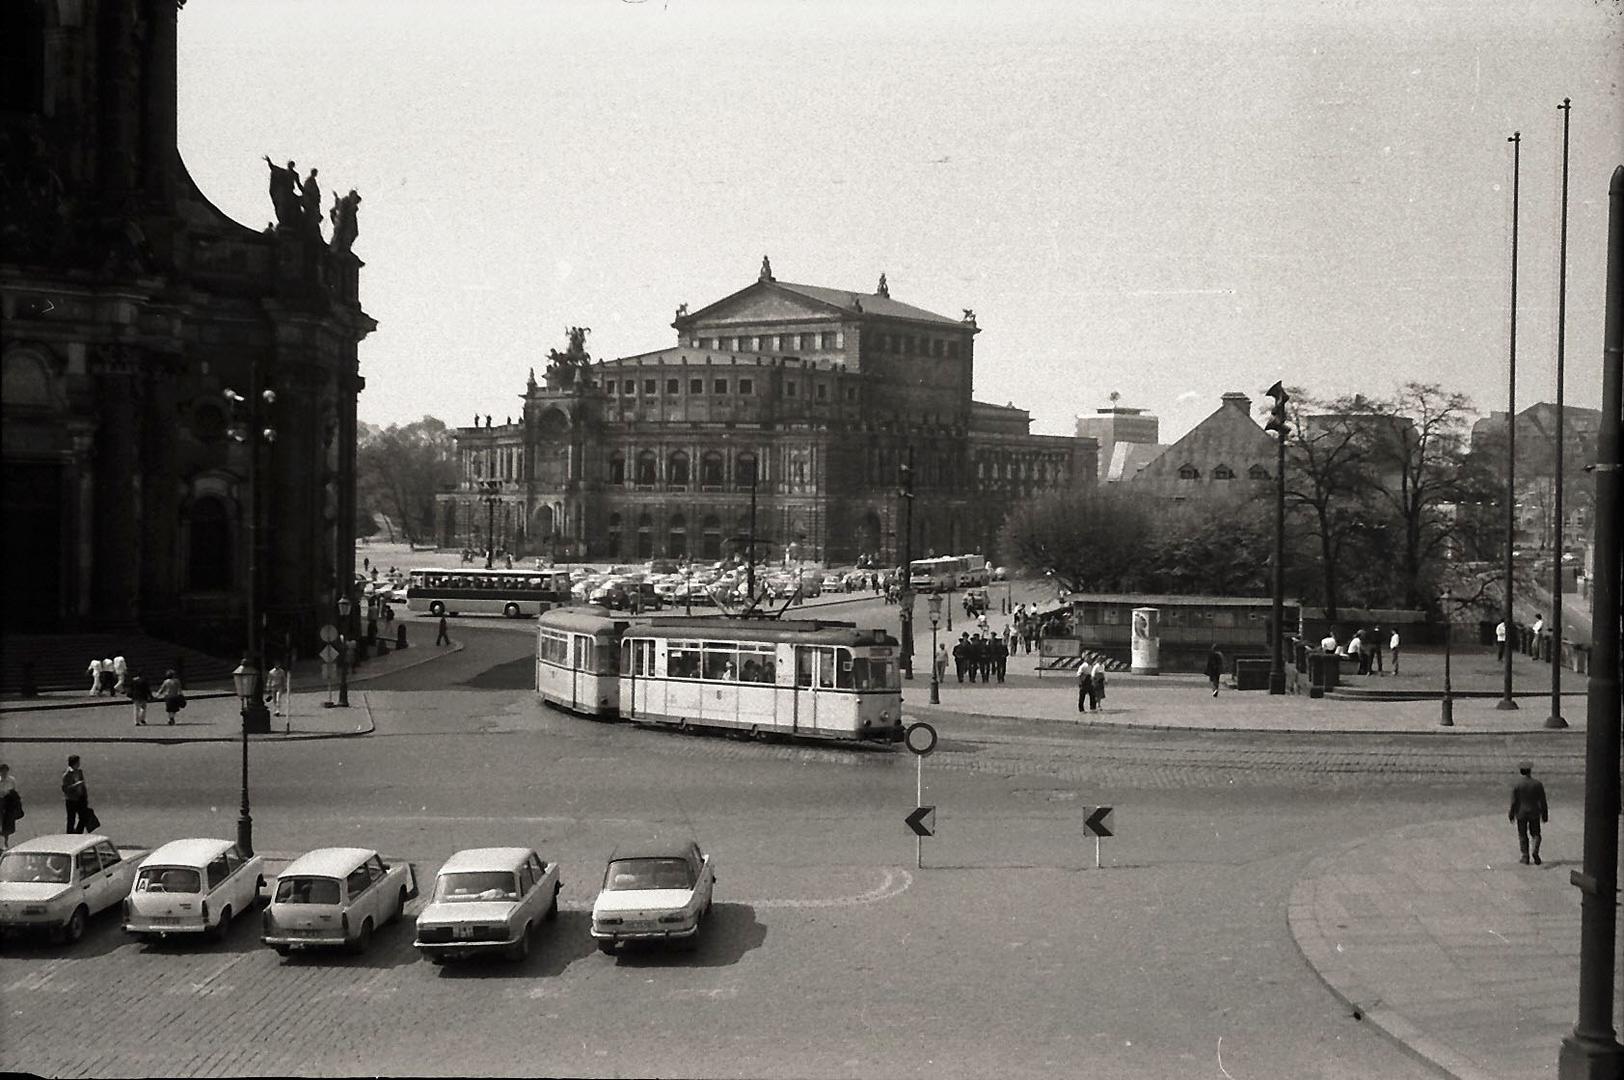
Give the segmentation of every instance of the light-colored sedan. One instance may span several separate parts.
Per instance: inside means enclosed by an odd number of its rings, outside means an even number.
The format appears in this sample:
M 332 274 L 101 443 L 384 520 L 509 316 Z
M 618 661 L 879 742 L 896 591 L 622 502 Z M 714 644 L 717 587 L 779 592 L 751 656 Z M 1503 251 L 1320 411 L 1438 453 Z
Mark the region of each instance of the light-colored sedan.
M 140 938 L 172 935 L 202 935 L 224 939 L 232 919 L 255 907 L 264 884 L 262 857 L 247 855 L 231 840 L 200 838 L 173 841 L 158 848 L 144 860 L 123 905 L 123 929 Z
M 440 868 L 429 901 L 417 918 L 415 947 L 434 964 L 498 951 L 514 961 L 526 958 L 533 935 L 543 921 L 556 919 L 561 886 L 558 863 L 543 861 L 533 849 L 514 847 L 468 849 L 456 853 Z
M 627 942 L 682 941 L 692 945 L 712 903 L 715 876 L 710 857 L 691 839 L 660 841 L 616 850 L 608 862 L 603 885 L 593 907 L 591 933 L 601 951 L 611 953 Z
M 294 949 L 342 945 L 357 953 L 366 951 L 375 930 L 402 917 L 407 901 L 417 895 L 415 870 L 408 862 L 386 863 L 375 850 L 358 848 L 328 848 L 311 851 L 293 861 L 277 878 L 269 905 L 264 911 L 262 940 L 284 956 Z
M 81 938 L 91 917 L 116 905 L 127 895 L 145 850 L 121 853 L 108 837 L 98 834 L 53 834 L 20 842 L 0 855 L 0 932 L 41 931 L 74 943 Z

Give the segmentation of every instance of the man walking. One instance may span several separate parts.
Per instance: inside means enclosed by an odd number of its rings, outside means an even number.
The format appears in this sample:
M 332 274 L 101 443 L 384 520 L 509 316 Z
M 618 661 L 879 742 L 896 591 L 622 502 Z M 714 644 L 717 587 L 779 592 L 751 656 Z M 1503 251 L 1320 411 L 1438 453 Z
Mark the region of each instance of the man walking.
M 959 640 L 953 647 L 952 654 L 954 662 L 957 682 L 963 684 L 968 658 L 968 632 L 962 632 Z
M 1093 691 L 1092 669 L 1086 658 L 1082 658 L 1077 673 L 1078 697 L 1077 709 L 1081 713 L 1087 711 L 1088 701 Z
M 80 763 L 80 758 L 77 754 L 68 756 L 67 767 L 62 777 L 61 788 L 65 802 L 66 822 L 65 833 L 74 834 L 88 831 L 90 812 L 88 797 L 88 789 Z
M 437 637 L 435 642 L 436 646 L 443 645 L 450 645 L 451 643 L 448 632 L 448 625 L 446 616 L 442 615 L 439 620 Z
M 1212 695 L 1215 699 L 1219 694 L 1220 682 L 1224 667 L 1224 655 L 1214 643 L 1210 649 L 1206 664 L 1205 671 L 1212 688 Z
M 1541 823 L 1549 820 L 1546 794 L 1542 783 L 1531 776 L 1531 762 L 1523 761 L 1518 766 L 1522 778 L 1514 785 L 1508 818 L 1517 825 L 1521 856 L 1519 861 L 1526 866 L 1530 861 L 1530 836 L 1532 839 L 1532 863 L 1540 865 Z
M 1393 673 L 1396 677 L 1399 673 L 1400 643 L 1400 634 L 1396 627 L 1392 632 L 1390 637 L 1389 646 L 1392 661 Z M 1447 624 L 1445 630 L 1446 635 L 1448 631 Z
M 1009 651 L 1005 639 L 995 634 L 991 639 L 989 650 L 991 663 L 997 682 L 1001 684 L 1005 681 L 1007 662 Z
M 1497 649 L 1496 656 L 1497 662 L 1503 661 L 1507 635 L 1507 623 L 1503 620 L 1497 624 L 1495 631 L 1495 637 Z

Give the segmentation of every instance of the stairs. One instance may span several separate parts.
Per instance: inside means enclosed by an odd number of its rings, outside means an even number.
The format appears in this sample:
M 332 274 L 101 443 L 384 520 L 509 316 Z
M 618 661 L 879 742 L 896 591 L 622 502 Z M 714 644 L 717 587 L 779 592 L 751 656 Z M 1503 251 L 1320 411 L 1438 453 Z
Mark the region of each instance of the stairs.
M 124 656 L 131 672 L 144 675 L 155 691 L 168 669 L 177 669 L 188 687 L 228 681 L 238 661 L 223 659 L 152 637 L 132 628 L 128 631 L 73 634 L 8 634 L 0 645 L 0 696 L 17 697 L 21 693 L 26 664 L 32 664 L 34 684 L 39 691 L 67 690 L 88 691 L 90 682 L 87 670 L 91 659 Z

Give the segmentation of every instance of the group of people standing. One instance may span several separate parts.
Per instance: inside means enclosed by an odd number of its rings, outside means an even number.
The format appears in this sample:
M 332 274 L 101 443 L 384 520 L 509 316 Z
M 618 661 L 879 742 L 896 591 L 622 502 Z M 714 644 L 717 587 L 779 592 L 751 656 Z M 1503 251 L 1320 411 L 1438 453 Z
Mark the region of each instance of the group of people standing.
M 168 670 L 155 695 L 146 677 L 131 668 L 124 656 L 119 656 L 108 659 L 92 659 L 88 667 L 91 683 L 88 693 L 93 696 L 126 696 L 132 703 L 135 726 L 145 726 L 147 707 L 154 700 L 164 701 L 169 724 L 173 726 L 177 712 L 185 707 L 186 701 L 182 682 L 174 669 Z
M 1085 656 L 1079 666 L 1077 679 L 1078 687 L 1078 712 L 1100 711 L 1105 697 L 1106 669 L 1103 661 L 1096 659 L 1092 664 Z
M 963 683 L 968 675 L 969 681 L 987 683 L 995 679 L 1000 684 L 1005 681 L 1008 658 L 1011 652 L 1011 631 L 1006 630 L 1005 635 L 962 632 L 959 641 L 952 646 L 951 657 L 958 683 Z M 945 672 L 949 656 L 947 644 L 940 644 L 936 659 L 937 682 L 945 681 Z

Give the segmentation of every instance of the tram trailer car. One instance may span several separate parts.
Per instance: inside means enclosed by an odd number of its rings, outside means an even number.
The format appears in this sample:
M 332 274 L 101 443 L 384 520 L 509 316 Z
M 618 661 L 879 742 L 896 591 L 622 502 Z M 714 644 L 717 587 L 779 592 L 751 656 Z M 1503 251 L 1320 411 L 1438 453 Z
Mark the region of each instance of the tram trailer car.
M 706 618 L 654 619 L 628 627 L 623 635 L 620 666 L 620 707 L 623 718 L 640 724 L 741 734 L 846 741 L 899 741 L 903 734 L 898 642 L 881 630 L 860 630 L 850 623 Z
M 542 698 L 560 709 L 598 719 L 619 719 L 619 660 L 622 635 L 632 620 L 614 615 L 609 609 L 599 606 L 560 607 L 543 613 L 538 617 L 536 660 L 536 689 Z

